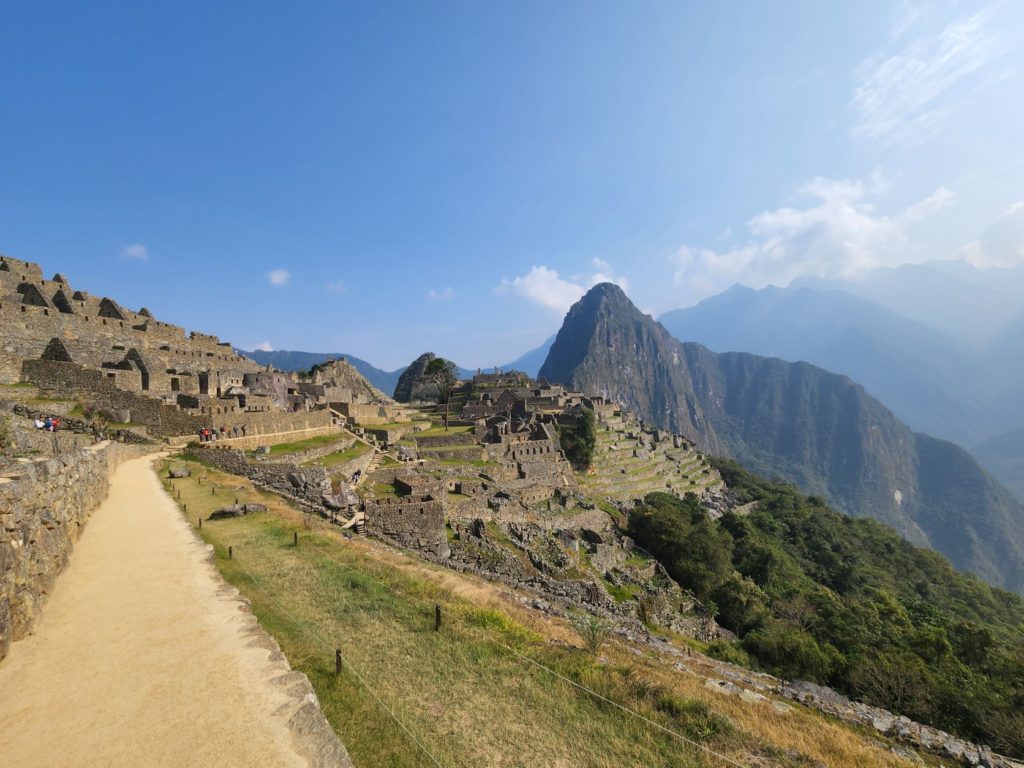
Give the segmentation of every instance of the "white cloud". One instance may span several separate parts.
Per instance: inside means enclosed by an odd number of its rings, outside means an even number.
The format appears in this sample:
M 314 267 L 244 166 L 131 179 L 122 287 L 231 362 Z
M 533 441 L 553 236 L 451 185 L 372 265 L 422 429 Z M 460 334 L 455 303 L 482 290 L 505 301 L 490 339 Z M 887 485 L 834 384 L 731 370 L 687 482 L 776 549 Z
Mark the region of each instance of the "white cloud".
M 269 341 L 265 341 L 255 346 L 255 351 L 262 351 L 269 352 L 274 351 L 274 347 L 272 345 Z
M 497 289 L 498 293 L 513 293 L 531 302 L 563 315 L 589 288 L 603 282 L 613 282 L 628 291 L 628 281 L 622 277 L 615 276 L 612 266 L 606 261 L 595 258 L 591 262 L 596 271 L 590 274 L 576 275 L 567 280 L 561 277 L 557 271 L 546 266 L 534 266 L 524 275 L 511 279 L 503 278 Z
M 430 289 L 427 294 L 427 298 L 434 301 L 445 302 L 453 298 L 455 294 L 454 290 L 450 286 L 439 291 L 434 289 Z
M 347 287 L 345 283 L 341 281 L 330 281 L 325 284 L 325 289 L 331 293 L 342 294 L 347 291 Z
M 291 276 L 289 271 L 285 269 L 274 269 L 266 274 L 271 285 L 280 287 L 288 284 Z
M 124 246 L 121 250 L 121 254 L 122 258 L 140 261 L 149 261 L 148 249 L 145 245 L 138 243 L 134 243 Z
M 988 29 L 988 11 L 983 11 L 948 24 L 937 36 L 919 38 L 891 56 L 879 55 L 866 60 L 858 70 L 859 81 L 849 105 L 857 117 L 852 132 L 855 137 L 879 141 L 885 144 L 902 144 L 919 142 L 933 134 L 957 101 L 950 92 L 967 81 L 994 58 L 997 48 L 995 35 Z M 897 22 L 895 33 L 901 35 L 918 18 L 913 14 Z
M 950 203 L 954 194 L 943 187 L 894 216 L 876 214 L 870 200 L 876 193 L 859 181 L 815 178 L 800 191 L 815 202 L 804 208 L 786 207 L 764 212 L 749 220 L 747 226 L 752 238 L 747 244 L 722 252 L 684 245 L 672 257 L 676 268 L 674 282 L 688 301 L 696 301 L 718 292 L 738 282 L 758 289 L 771 284 L 786 285 L 798 277 L 851 278 L 881 266 L 893 266 L 913 260 L 915 255 L 907 233 L 909 227 Z
M 998 217 L 993 222 L 979 239 L 962 248 L 962 255 L 970 263 L 977 268 L 1011 267 L 1024 263 L 1024 200 L 1011 205 Z

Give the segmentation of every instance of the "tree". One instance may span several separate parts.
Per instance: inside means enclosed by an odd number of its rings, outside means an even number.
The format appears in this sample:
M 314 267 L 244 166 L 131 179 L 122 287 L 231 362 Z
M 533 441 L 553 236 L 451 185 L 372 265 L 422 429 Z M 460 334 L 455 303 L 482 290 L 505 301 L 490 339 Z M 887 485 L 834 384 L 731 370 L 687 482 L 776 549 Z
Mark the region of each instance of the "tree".
M 560 445 L 567 459 L 577 471 L 585 471 L 591 464 L 597 441 L 596 418 L 592 410 L 585 408 L 574 416 L 570 423 L 559 425 L 559 439 Z
M 445 404 L 444 424 L 446 432 L 448 428 L 448 406 L 453 391 L 458 380 L 457 369 L 454 363 L 443 358 L 438 357 L 431 360 L 427 365 L 421 378 L 425 382 L 434 386 L 438 393 L 438 402 Z

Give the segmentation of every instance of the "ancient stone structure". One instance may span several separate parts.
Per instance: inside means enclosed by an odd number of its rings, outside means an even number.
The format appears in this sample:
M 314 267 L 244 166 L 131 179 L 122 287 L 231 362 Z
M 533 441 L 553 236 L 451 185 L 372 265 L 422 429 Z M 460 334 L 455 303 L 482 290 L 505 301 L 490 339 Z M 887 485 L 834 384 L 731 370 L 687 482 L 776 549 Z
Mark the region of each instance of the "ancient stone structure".
M 65 276 L 57 274 L 47 281 L 38 265 L 0 255 L 0 325 L 4 329 L 0 359 L 0 383 L 16 383 L 21 377 L 21 361 L 37 359 L 74 363 L 99 371 L 122 389 L 134 392 L 200 394 L 216 397 L 233 385 L 241 385 L 244 374 L 260 371 L 260 365 L 235 353 L 229 343 L 199 332 L 186 333 L 182 327 L 156 320 L 145 307 L 133 312 L 107 297 L 98 297 L 73 288 Z
M 151 451 L 151 447 L 105 442 L 46 460 L 13 465 L 0 478 L 0 660 L 6 655 L 11 641 L 20 639 L 29 633 L 57 576 L 66 564 L 71 550 L 90 514 L 107 496 L 110 476 L 119 463 Z
M 129 310 L 108 297 L 97 297 L 73 288 L 65 276 L 58 274 L 47 281 L 38 265 L 0 255 L 0 383 L 30 382 L 42 388 L 47 396 L 65 397 L 123 415 L 123 421 L 144 426 L 156 436 L 191 436 L 205 428 L 214 430 L 219 438 L 242 439 L 261 435 L 266 443 L 298 439 L 294 433 L 305 431 L 315 435 L 340 422 L 384 423 L 403 417 L 397 405 L 371 387 L 346 361 L 333 361 L 315 372 L 312 381 L 302 381 L 296 374 L 273 371 L 235 353 L 229 342 L 154 319 L 148 309 Z

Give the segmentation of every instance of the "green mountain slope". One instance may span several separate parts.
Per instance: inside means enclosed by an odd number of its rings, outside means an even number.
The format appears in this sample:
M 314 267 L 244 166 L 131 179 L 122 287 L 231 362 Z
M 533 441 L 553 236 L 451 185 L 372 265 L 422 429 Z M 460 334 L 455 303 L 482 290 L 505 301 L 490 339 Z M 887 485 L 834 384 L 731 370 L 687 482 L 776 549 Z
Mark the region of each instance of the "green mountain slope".
M 745 514 L 728 513 L 717 522 L 709 520 L 696 497 L 681 499 L 657 492 L 630 514 L 630 536 L 658 558 L 672 576 L 718 614 L 718 621 L 739 635 L 738 643 L 715 642 L 711 654 L 743 663 L 753 662 L 787 678 L 823 682 L 872 703 L 967 737 L 1019 757 L 1024 753 L 1024 599 L 954 571 L 938 554 L 912 546 L 878 523 L 837 514 L 816 499 L 803 496 L 794 487 L 757 479 L 731 461 L 715 461 L 716 466 L 739 501 L 750 503 Z

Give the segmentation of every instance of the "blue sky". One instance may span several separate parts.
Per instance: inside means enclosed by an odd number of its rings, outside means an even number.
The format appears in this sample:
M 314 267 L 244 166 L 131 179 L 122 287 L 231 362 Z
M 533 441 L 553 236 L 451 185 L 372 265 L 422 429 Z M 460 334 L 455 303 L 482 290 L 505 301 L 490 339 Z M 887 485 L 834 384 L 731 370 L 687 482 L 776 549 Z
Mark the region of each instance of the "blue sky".
M 808 275 L 853 276 L 875 267 L 934 258 L 968 258 L 981 265 L 1024 261 L 1024 244 L 991 233 L 1020 232 L 1024 208 L 1024 3 L 822 3 L 774 3 L 425 3 L 5 3 L 0 10 L 0 251 L 66 273 L 75 285 L 242 345 L 350 353 L 393 368 L 429 349 L 472 367 L 506 362 L 554 333 L 567 306 L 597 279 L 619 280 L 641 308 L 656 314 L 692 303 L 740 281 L 757 287 Z

